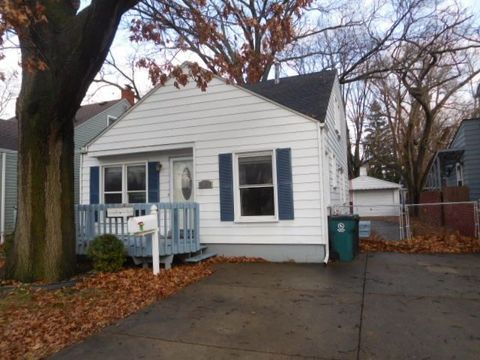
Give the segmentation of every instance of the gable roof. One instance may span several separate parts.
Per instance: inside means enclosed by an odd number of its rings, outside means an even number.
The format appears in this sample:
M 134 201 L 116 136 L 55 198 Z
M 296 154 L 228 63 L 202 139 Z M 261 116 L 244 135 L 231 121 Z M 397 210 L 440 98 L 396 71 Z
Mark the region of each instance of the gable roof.
M 96 103 L 84 105 L 80 107 L 75 116 L 75 127 L 81 124 L 100 113 L 114 105 L 123 100 L 124 99 L 118 99 Z
M 17 119 L 14 117 L 8 120 L 0 120 L 0 148 L 12 150 L 17 150 L 18 148 L 17 141 L 18 143 L 18 124 Z M 116 99 L 97 103 L 84 105 L 79 108 L 75 116 L 74 123 L 76 127 L 84 123 L 88 120 L 114 105 L 125 99 Z
M 463 119 L 457 127 L 453 136 L 451 139 L 450 143 L 448 144 L 448 148 L 451 148 L 460 130 L 464 125 L 467 122 L 479 122 L 480 124 L 480 117 L 476 117 L 478 118 L 471 118 Z
M 391 189 L 400 189 L 401 185 L 396 183 L 368 176 L 363 175 L 358 177 L 351 180 L 350 190 L 354 191 L 357 190 L 370 190 Z
M 336 75 L 336 70 L 323 70 L 323 71 L 307 74 L 287 77 L 279 79 L 279 83 L 275 85 L 275 80 L 270 80 L 253 84 L 242 85 L 242 87 L 280 104 L 317 120 L 321 122 L 325 121 L 326 114 Z
M 17 150 L 17 142 L 18 134 L 17 119 L 13 118 L 9 120 L 0 120 L 0 148 L 12 150 Z

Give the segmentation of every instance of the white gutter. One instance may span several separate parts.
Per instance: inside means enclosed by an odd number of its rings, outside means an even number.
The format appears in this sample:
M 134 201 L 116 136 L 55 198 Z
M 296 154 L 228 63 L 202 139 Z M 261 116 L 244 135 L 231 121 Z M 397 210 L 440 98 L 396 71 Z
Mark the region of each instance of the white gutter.
M 1 180 L 0 201 L 0 244 L 4 244 L 5 240 L 5 204 L 6 174 L 6 153 L 2 151 L 2 164 L 0 176 L 1 176 Z
M 319 144 L 318 148 L 319 166 L 320 193 L 320 204 L 322 227 L 322 236 L 326 239 L 325 246 L 325 254 L 324 263 L 327 264 L 329 260 L 329 250 L 328 227 L 328 219 L 327 208 L 325 203 L 324 168 L 324 159 L 325 155 L 324 146 L 324 134 L 325 124 L 317 122 L 317 132 Z

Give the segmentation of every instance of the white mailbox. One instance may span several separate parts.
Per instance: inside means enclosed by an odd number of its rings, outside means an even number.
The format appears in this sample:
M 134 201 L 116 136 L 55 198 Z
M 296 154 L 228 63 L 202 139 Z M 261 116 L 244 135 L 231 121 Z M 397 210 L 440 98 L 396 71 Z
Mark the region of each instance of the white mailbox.
M 150 209 L 152 214 L 148 215 L 142 216 L 137 217 L 129 218 L 127 224 L 128 232 L 135 235 L 140 236 L 151 234 L 152 236 L 152 254 L 153 274 L 158 275 L 160 271 L 159 252 L 159 238 L 158 231 L 159 233 L 158 214 L 158 209 L 156 205 L 152 205 Z
M 146 233 L 154 231 L 158 229 L 157 214 L 153 215 L 149 215 L 134 217 L 128 219 L 128 232 L 131 234 L 139 234 Z

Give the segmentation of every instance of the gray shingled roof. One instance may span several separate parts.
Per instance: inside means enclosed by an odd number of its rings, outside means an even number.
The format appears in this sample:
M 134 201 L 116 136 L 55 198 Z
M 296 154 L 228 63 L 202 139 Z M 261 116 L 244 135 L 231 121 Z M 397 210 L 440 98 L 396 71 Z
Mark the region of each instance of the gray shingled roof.
M 12 118 L 9 120 L 0 120 L 0 148 L 8 149 L 13 150 L 17 150 L 17 143 L 18 135 L 17 122 L 16 118 Z M 81 124 L 112 106 L 123 99 L 118 99 L 114 100 L 91 104 L 85 105 L 80 107 L 75 116 L 75 127 Z
M 119 102 L 123 100 L 121 99 L 114 100 L 85 105 L 80 107 L 75 116 L 75 126 L 77 126 L 89 119 L 93 117 L 112 106 Z
M 243 85 L 243 87 L 262 96 L 289 108 L 313 118 L 321 122 L 325 121 L 326 113 L 336 74 L 336 70 L 326 70 L 309 74 L 281 78 L 278 84 L 273 80 L 251 84 Z

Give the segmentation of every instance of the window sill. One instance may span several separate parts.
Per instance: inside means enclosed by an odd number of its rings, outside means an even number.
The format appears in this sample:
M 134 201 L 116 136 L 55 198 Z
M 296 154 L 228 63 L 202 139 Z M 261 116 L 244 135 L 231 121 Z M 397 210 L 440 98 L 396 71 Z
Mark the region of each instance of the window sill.
M 242 218 L 236 219 L 235 218 L 234 223 L 242 224 L 240 223 L 277 223 L 279 222 L 278 218 L 274 218 L 270 217 L 266 218 L 256 217 L 253 217 L 249 218 Z

